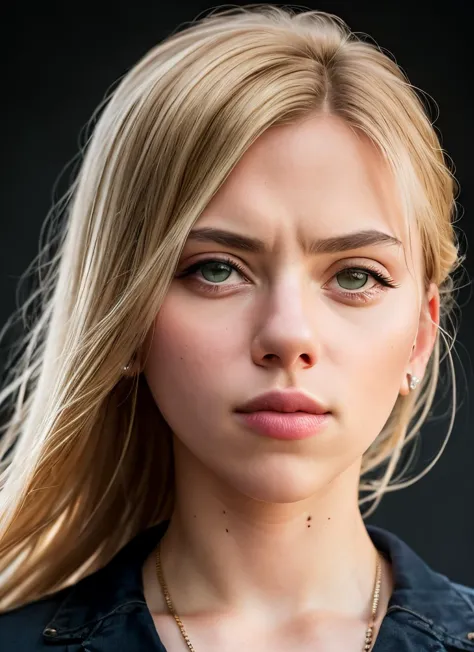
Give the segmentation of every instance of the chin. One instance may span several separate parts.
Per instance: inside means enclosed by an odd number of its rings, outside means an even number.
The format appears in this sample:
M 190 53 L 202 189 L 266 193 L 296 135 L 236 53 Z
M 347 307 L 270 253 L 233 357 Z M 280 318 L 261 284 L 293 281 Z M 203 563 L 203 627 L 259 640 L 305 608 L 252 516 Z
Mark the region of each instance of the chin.
M 282 504 L 294 503 L 308 499 L 321 490 L 322 484 L 315 481 L 316 475 L 313 467 L 312 472 L 308 469 L 303 473 L 299 464 L 293 464 L 293 469 L 288 468 L 292 465 L 287 464 L 285 469 L 277 469 L 278 465 L 272 464 L 272 468 L 266 468 L 264 463 L 256 464 L 259 468 L 254 475 L 250 466 L 246 467 L 245 472 L 228 480 L 238 492 L 253 500 L 269 503 Z

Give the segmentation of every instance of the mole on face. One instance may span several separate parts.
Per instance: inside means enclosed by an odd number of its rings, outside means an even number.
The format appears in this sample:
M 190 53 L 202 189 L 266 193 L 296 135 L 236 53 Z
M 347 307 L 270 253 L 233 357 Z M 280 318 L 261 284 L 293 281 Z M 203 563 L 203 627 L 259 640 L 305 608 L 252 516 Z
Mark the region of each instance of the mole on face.
M 307 517 L 307 521 L 310 521 L 312 517 L 310 515 Z M 312 526 L 310 524 L 309 523 L 307 526 L 308 528 Z

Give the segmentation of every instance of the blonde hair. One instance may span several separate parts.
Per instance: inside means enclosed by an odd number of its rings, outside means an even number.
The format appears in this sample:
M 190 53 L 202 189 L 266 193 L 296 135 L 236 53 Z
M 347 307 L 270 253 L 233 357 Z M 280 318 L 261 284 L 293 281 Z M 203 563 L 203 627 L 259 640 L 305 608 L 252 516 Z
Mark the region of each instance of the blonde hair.
M 455 182 L 422 101 L 399 67 L 378 46 L 351 32 L 339 17 L 316 11 L 296 12 L 290 9 L 258 4 L 215 11 L 168 36 L 127 73 L 103 104 L 75 181 L 62 203 L 68 223 L 53 220 L 37 260 L 40 283 L 19 311 L 37 308 L 32 327 L 19 343 L 0 398 L 2 409 L 11 411 L 3 426 L 0 525 L 0 606 L 7 609 L 52 593 L 101 567 L 136 533 L 170 516 L 174 501 L 171 433 L 153 399 L 142 374 L 124 376 L 122 367 L 140 351 L 167 291 L 190 228 L 247 149 L 270 126 L 291 123 L 311 113 L 324 111 L 338 116 L 371 139 L 392 167 L 403 199 L 406 219 L 420 230 L 424 259 L 424 285 L 434 281 L 441 291 L 441 327 L 420 390 L 399 398 L 381 434 L 363 456 L 360 489 L 376 506 L 385 492 L 399 489 L 419 479 L 392 482 L 403 452 L 426 420 L 435 395 L 441 359 L 440 333 L 444 340 L 455 380 L 446 324 L 455 302 L 452 273 L 461 263 L 452 220 L 455 209 Z

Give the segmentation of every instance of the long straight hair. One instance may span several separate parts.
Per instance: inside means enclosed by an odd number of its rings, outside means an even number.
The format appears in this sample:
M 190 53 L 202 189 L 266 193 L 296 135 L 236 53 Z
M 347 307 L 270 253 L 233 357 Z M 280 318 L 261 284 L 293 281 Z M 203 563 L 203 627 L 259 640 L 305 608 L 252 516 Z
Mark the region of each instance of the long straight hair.
M 382 431 L 363 457 L 359 490 L 376 506 L 385 492 L 402 488 L 422 477 L 395 482 L 395 473 L 408 443 L 417 435 L 433 403 L 442 357 L 440 344 L 443 339 L 455 380 L 450 350 L 455 338 L 446 329 L 455 302 L 453 274 L 462 261 L 453 224 L 456 184 L 422 98 L 393 60 L 374 43 L 354 34 L 339 17 L 316 11 L 299 12 L 270 5 L 250 5 L 215 11 L 168 36 L 132 68 L 102 103 L 76 178 L 62 203 L 62 221 L 53 217 L 36 263 L 40 284 L 18 311 L 34 313 L 32 325 L 20 339 L 0 397 L 0 407 L 8 416 L 2 429 L 0 513 L 0 608 L 17 606 L 54 592 L 103 566 L 133 535 L 171 515 L 174 499 L 172 436 L 140 372 L 133 379 L 123 374 L 123 366 L 139 352 L 165 296 L 190 229 L 247 149 L 271 126 L 292 123 L 311 114 L 328 113 L 339 117 L 374 142 L 394 172 L 408 227 L 419 229 L 424 259 L 424 286 L 436 282 L 441 294 L 441 323 L 426 373 L 418 392 L 399 397 Z

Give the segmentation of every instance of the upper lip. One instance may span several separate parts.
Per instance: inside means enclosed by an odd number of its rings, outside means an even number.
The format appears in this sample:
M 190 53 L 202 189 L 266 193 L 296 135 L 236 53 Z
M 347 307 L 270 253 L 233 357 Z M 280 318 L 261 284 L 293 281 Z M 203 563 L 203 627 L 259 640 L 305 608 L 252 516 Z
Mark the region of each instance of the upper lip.
M 254 398 L 237 408 L 237 412 L 246 412 L 246 413 L 266 410 L 273 411 L 283 412 L 287 413 L 301 411 L 313 414 L 323 414 L 329 411 L 326 407 L 307 394 L 297 390 L 289 390 L 279 391 L 277 390 L 264 393 Z

